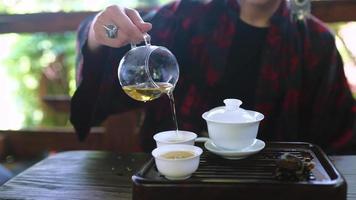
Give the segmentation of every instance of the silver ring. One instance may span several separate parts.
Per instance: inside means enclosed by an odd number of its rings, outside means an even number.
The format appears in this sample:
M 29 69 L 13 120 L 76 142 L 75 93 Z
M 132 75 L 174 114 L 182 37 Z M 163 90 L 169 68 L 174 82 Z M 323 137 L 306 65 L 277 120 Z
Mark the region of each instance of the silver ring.
M 108 24 L 110 25 L 103 25 L 104 29 L 105 27 L 106 34 L 108 38 L 113 39 L 117 37 L 118 29 L 118 27 L 117 26 L 113 24 Z

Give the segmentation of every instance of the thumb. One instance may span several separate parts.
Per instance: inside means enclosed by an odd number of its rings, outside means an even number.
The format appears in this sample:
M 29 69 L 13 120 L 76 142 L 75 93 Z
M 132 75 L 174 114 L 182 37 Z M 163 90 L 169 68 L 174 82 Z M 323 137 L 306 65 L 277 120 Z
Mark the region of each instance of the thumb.
M 150 23 L 145 22 L 138 24 L 138 26 L 137 26 L 142 33 L 145 33 L 151 30 L 152 28 L 152 24 Z

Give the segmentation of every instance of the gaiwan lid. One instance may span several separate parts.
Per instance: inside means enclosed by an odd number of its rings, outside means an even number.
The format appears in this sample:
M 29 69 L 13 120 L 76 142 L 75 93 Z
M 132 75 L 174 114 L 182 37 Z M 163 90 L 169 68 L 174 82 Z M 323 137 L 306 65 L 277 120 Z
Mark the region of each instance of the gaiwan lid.
M 225 99 L 224 102 L 225 106 L 218 107 L 211 110 L 203 114 L 203 118 L 206 120 L 211 121 L 225 123 L 243 123 L 254 122 L 258 120 L 254 114 L 240 107 L 242 103 L 242 101 L 237 99 Z

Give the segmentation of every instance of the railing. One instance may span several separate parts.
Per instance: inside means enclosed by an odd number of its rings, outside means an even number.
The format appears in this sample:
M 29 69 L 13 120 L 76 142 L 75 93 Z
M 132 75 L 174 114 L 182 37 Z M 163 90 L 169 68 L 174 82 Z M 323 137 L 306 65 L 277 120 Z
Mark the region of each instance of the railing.
M 70 13 L 60 12 L 55 13 L 42 13 L 28 14 L 6 15 L 0 15 L 0 33 L 4 33 L 45 32 L 51 33 L 54 32 L 73 31 L 77 29 L 79 23 L 86 17 L 95 13 L 96 12 L 74 12 Z M 356 21 L 356 0 L 313 0 L 312 3 L 312 13 L 323 21 L 328 22 Z
M 2 153 L 12 153 L 23 157 L 32 156 L 42 151 L 51 150 L 90 149 L 107 149 L 115 151 L 124 151 L 132 150 L 132 145 L 137 144 L 138 130 L 132 130 L 138 127 L 134 124 L 138 121 L 140 111 L 134 111 L 134 112 L 112 117 L 113 120 L 107 120 L 105 127 L 106 131 L 97 128 L 87 141 L 83 145 L 78 143 L 72 129 L 66 130 L 40 130 L 0 131 L 0 158 Z M 45 32 L 49 33 L 71 31 L 75 31 L 80 23 L 85 17 L 95 14 L 95 12 L 73 12 L 69 13 L 61 12 L 49 13 L 19 14 L 14 15 L 4 14 L 0 15 L 0 33 L 26 33 Z M 356 0 L 314 0 L 312 3 L 312 13 L 325 22 L 333 22 L 356 21 Z M 57 111 L 69 112 L 69 107 L 70 97 L 47 97 L 42 99 L 48 104 Z M 119 121 L 128 126 L 122 127 L 118 127 L 115 121 Z M 129 138 L 124 138 L 119 135 L 118 132 L 126 134 Z M 5 142 L 1 142 L 3 137 L 6 137 Z
M 4 158 L 8 155 L 15 155 L 16 159 L 35 157 L 44 153 L 69 150 L 78 150 L 82 149 L 91 150 L 103 150 L 105 147 L 105 141 L 103 136 L 105 131 L 104 128 L 93 128 L 89 137 L 85 142 L 79 142 L 76 135 L 73 134 L 73 130 L 65 128 L 51 128 L 49 129 L 38 128 L 34 129 L 29 129 L 13 131 L 11 130 L 0 130 L 0 158 Z

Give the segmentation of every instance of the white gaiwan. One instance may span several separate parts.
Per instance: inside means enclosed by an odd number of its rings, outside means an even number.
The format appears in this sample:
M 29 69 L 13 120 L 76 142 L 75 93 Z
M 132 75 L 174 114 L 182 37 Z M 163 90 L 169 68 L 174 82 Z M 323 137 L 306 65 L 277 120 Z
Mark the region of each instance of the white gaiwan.
M 242 101 L 235 99 L 224 99 L 225 106 L 214 108 L 209 111 L 204 113 L 202 117 L 206 120 L 207 124 L 209 137 L 217 147 L 224 149 L 231 150 L 241 150 L 248 147 L 254 143 L 257 136 L 259 124 L 264 117 L 264 115 L 258 112 L 254 111 L 246 110 L 240 107 Z

